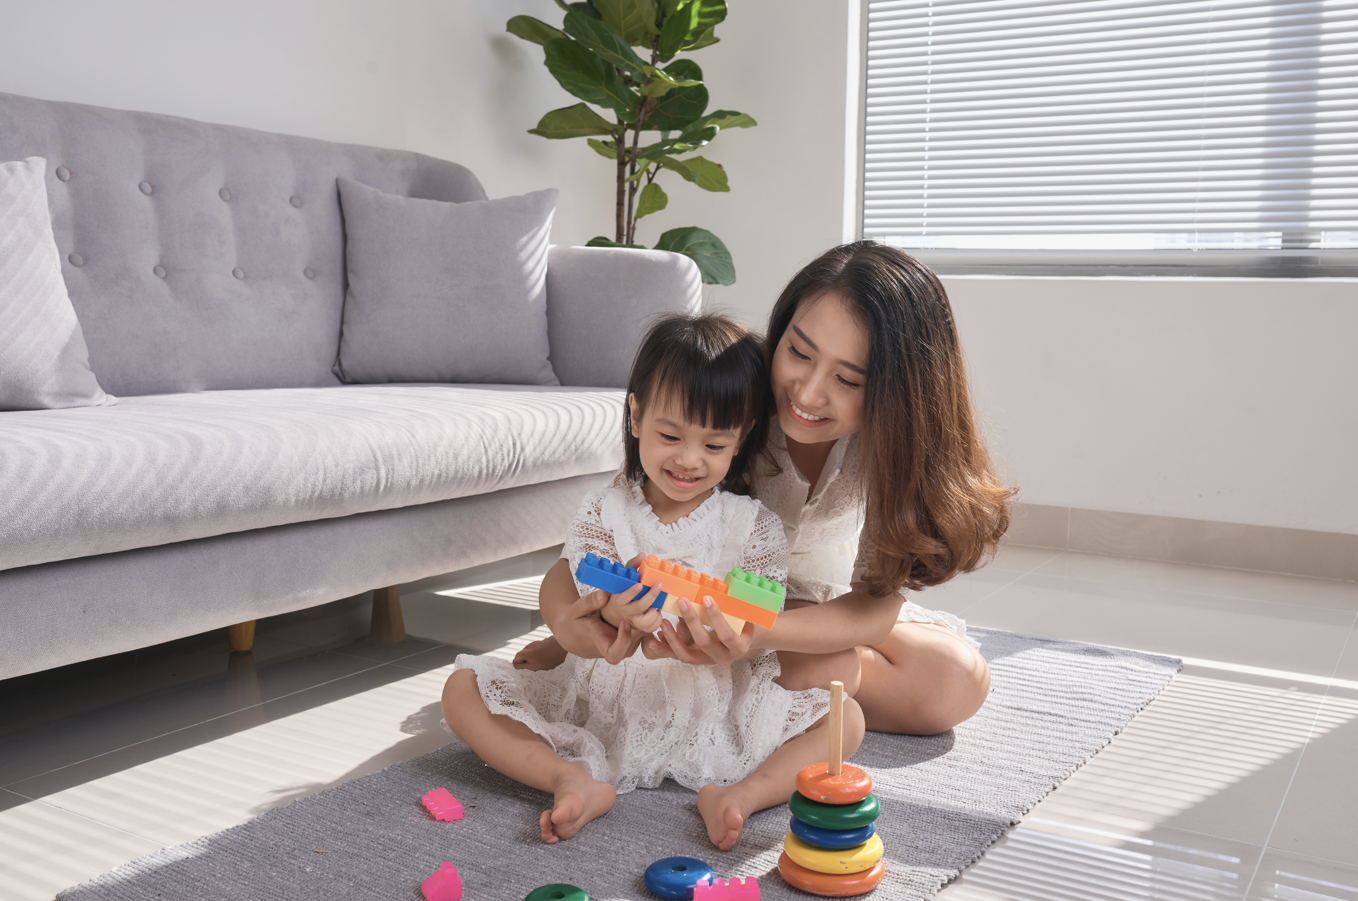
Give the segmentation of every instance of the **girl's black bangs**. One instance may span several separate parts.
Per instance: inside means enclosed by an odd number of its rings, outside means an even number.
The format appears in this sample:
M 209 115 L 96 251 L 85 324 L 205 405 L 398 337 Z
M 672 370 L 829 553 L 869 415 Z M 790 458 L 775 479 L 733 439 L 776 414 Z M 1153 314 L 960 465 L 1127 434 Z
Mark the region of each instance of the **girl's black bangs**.
M 677 402 L 687 421 L 715 430 L 731 430 L 742 436 L 756 415 L 755 404 L 762 373 L 760 369 L 761 360 L 756 347 L 737 342 L 712 358 L 686 347 L 672 345 L 652 373 L 646 388 L 647 397 L 641 400 L 643 408 L 653 403 Z M 679 395 L 675 398 L 656 396 L 656 385 L 664 385 Z

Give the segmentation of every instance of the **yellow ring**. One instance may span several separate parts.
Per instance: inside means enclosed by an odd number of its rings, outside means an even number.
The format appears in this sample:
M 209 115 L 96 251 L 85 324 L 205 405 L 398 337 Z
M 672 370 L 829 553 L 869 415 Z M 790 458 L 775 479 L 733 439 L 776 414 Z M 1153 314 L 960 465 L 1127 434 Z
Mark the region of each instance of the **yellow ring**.
M 813 871 L 829 874 L 852 874 L 870 869 L 883 857 L 884 847 L 880 836 L 875 834 L 865 843 L 850 848 L 835 850 L 817 848 L 802 841 L 789 831 L 784 839 L 784 850 L 793 862 Z

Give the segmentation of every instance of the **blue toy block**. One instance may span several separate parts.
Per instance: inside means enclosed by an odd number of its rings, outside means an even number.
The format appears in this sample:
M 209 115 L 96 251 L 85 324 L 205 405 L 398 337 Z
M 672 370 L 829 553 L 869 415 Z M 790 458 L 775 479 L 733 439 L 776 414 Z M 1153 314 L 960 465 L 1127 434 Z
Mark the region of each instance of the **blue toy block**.
M 611 594 L 621 593 L 641 581 L 639 571 L 589 553 L 580 561 L 575 574 L 578 581 L 591 587 L 603 590 Z
M 615 594 L 621 593 L 639 582 L 641 578 L 639 571 L 616 562 L 588 553 L 581 561 L 576 570 L 576 578 L 583 584 Z M 667 594 L 662 591 L 650 605 L 653 609 L 663 607 Z M 652 588 L 648 584 L 637 594 L 637 599 L 643 598 Z

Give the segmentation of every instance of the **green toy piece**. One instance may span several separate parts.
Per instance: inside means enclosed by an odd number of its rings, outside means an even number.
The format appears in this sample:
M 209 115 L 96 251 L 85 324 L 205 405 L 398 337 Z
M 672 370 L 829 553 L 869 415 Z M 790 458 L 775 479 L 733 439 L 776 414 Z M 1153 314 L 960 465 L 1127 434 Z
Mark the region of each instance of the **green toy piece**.
M 726 577 L 727 591 L 729 596 L 774 612 L 782 611 L 785 595 L 785 588 L 781 583 L 752 574 L 739 567 L 733 567 Z
M 798 792 L 794 792 L 789 801 L 789 807 L 792 815 L 806 824 L 823 829 L 843 830 L 860 828 L 876 820 L 880 812 L 879 801 L 875 794 L 870 794 L 863 800 L 854 804 L 839 805 L 825 804 L 810 800 Z
M 589 901 L 589 897 L 581 888 L 568 884 L 548 884 L 535 889 L 526 897 L 525 901 Z

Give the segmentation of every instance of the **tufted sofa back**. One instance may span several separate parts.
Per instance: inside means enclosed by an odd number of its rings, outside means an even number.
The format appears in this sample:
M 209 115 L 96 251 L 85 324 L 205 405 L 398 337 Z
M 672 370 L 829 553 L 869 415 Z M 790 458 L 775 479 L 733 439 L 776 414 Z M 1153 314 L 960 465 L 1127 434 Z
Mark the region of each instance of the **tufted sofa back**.
M 414 153 L 338 144 L 164 116 L 33 99 L 0 93 L 0 163 L 39 155 L 47 160 L 47 188 L 55 235 L 70 296 L 89 347 L 91 367 L 105 390 L 120 396 L 217 389 L 332 385 L 345 289 L 344 234 L 335 178 L 345 176 L 392 194 L 456 202 L 486 198 L 481 185 L 467 168 Z

